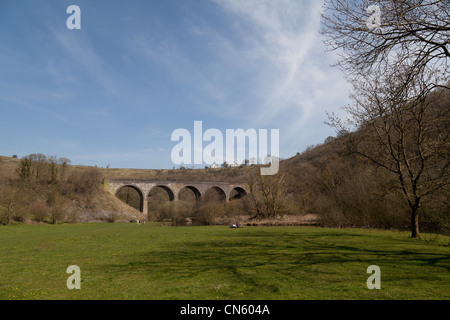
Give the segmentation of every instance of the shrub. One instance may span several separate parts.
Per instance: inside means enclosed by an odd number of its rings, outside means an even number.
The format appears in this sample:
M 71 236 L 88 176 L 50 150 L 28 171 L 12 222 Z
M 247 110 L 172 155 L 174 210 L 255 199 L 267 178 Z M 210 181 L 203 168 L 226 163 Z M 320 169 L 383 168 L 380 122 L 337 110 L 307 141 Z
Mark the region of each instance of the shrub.
M 8 211 L 6 207 L 0 205 L 0 224 L 5 225 L 9 224 L 10 218 Z
M 58 193 L 56 192 L 52 192 L 48 194 L 48 199 L 47 204 L 51 207 L 50 212 L 50 216 L 53 222 L 53 224 L 57 224 L 60 221 L 64 219 L 66 214 L 67 209 L 66 202 L 65 198 Z
M 76 170 L 71 173 L 68 180 L 71 185 L 74 192 L 83 195 L 88 195 L 98 190 L 102 183 L 102 177 L 101 172 L 94 168 L 88 168 L 90 169 L 79 171 L 81 170 Z
M 185 201 L 178 201 L 174 202 L 172 201 L 170 202 L 165 202 L 159 205 L 156 215 L 159 216 L 160 220 L 167 220 L 171 221 L 173 226 L 182 225 L 186 225 L 186 219 L 192 216 L 194 212 L 192 203 Z
M 197 225 L 210 225 L 214 224 L 217 215 L 221 213 L 218 212 L 221 208 L 220 204 L 216 203 L 208 203 L 197 206 L 194 216 L 194 223 Z
M 16 207 L 14 211 L 13 212 L 12 216 L 11 216 L 13 221 L 20 222 L 25 222 L 27 218 L 27 215 L 28 209 L 29 208 L 20 206 L 21 207 Z
M 69 207 L 71 208 L 67 208 L 66 213 L 66 218 L 69 223 L 78 223 L 80 219 L 80 212 L 78 208 L 74 207 Z
M 45 202 L 41 201 L 36 201 L 38 202 L 34 202 L 29 208 L 31 216 L 32 214 L 32 219 L 37 222 L 43 222 L 45 218 L 49 216 L 49 208 Z

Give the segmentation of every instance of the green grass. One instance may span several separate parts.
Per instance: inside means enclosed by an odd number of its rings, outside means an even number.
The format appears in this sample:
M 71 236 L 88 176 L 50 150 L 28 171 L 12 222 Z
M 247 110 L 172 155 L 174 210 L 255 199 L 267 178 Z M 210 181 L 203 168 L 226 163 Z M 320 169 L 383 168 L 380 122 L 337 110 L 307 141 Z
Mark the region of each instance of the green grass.
M 450 299 L 450 238 L 442 236 L 423 236 L 429 241 L 410 239 L 408 233 L 354 229 L 331 229 L 296 227 L 260 227 L 232 229 L 225 226 L 201 227 L 168 227 L 152 225 L 104 224 L 51 225 L 17 225 L 0 227 L 0 299 L 190 299 L 247 299 L 291 300 L 314 299 Z M 67 268 L 70 264 L 81 267 L 81 290 L 70 290 L 66 288 Z M 381 290 L 369 290 L 365 283 L 370 275 L 365 272 L 369 265 L 378 265 L 381 270 Z

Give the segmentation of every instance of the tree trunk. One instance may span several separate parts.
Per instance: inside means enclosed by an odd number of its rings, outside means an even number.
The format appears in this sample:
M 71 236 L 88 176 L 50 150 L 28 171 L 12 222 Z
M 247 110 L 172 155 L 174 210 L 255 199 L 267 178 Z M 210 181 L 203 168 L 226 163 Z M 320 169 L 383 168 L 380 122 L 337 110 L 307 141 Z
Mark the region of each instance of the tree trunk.
M 419 215 L 417 206 L 412 208 L 411 219 L 411 237 L 414 238 L 420 238 L 419 225 Z

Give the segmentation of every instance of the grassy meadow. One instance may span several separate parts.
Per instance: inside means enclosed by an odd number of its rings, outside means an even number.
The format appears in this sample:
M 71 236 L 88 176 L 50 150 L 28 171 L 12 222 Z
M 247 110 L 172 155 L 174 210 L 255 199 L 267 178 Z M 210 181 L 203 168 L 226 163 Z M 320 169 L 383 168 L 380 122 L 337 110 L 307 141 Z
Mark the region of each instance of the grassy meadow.
M 336 299 L 450 299 L 450 237 L 423 234 L 422 240 L 408 238 L 410 233 L 356 229 L 332 229 L 301 227 L 248 227 L 240 229 L 231 229 L 225 226 L 185 227 L 170 227 L 151 224 L 139 225 L 128 223 L 94 223 L 90 224 L 31 225 L 21 224 L 0 227 L 0 299 L 94 299 L 211 300 L 222 299 L 248 300 L 263 299 L 273 300 Z M 366 271 L 369 265 L 378 265 L 381 271 L 381 290 L 369 290 L 365 284 L 369 275 Z M 81 290 L 69 290 L 65 284 L 69 276 L 65 271 L 72 264 L 81 268 Z

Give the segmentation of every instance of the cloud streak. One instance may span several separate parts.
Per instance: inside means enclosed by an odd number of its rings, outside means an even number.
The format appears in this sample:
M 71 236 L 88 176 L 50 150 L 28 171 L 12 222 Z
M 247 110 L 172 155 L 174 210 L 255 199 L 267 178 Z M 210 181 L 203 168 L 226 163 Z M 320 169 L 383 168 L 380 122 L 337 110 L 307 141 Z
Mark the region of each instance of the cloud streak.
M 333 57 L 325 54 L 325 49 L 318 31 L 320 26 L 322 5 L 321 1 L 272 0 L 210 0 L 215 5 L 216 13 L 221 19 L 226 28 L 221 28 L 209 21 L 207 17 L 191 12 L 189 18 L 182 22 L 183 31 L 193 43 L 200 43 L 197 56 L 189 54 L 177 35 L 163 38 L 158 35 L 138 34 L 128 41 L 128 47 L 133 49 L 136 54 L 145 56 L 149 64 L 163 69 L 169 77 L 183 89 L 196 93 L 189 96 L 190 102 L 199 115 L 201 110 L 213 114 L 222 119 L 222 124 L 228 128 L 281 128 L 281 146 L 285 145 L 286 154 L 292 154 L 292 138 L 300 136 L 317 136 L 315 143 L 326 138 L 317 133 L 317 125 L 326 121 L 326 111 L 333 111 L 346 97 L 345 90 L 340 90 L 338 95 L 328 93 L 334 88 L 342 86 L 343 79 L 336 70 L 331 70 L 329 66 Z M 204 120 L 210 116 L 206 114 L 203 119 L 191 120 Z
M 228 54 L 235 55 L 242 54 L 248 64 L 256 62 L 261 67 L 253 73 L 252 86 L 252 96 L 259 104 L 251 110 L 254 127 L 265 127 L 273 125 L 283 127 L 283 139 L 289 139 L 305 130 L 304 126 L 314 117 L 320 116 L 321 111 L 325 117 L 325 107 L 334 108 L 333 104 L 337 100 L 327 101 L 326 97 L 326 88 L 332 87 L 342 80 L 336 73 L 324 71 L 329 69 L 329 61 L 331 57 L 323 55 L 324 49 L 319 33 L 322 5 L 321 1 L 296 1 L 284 0 L 280 1 L 260 0 L 241 1 L 237 0 L 214 0 L 224 11 L 238 18 L 246 27 L 242 27 L 243 38 L 247 39 L 244 52 L 235 46 L 228 50 Z M 243 35 L 252 31 L 251 37 Z M 322 86 L 325 90 L 316 90 Z
M 202 120 L 206 128 L 231 129 L 280 129 L 280 149 L 282 157 L 289 157 L 309 144 L 321 142 L 326 137 L 322 125 L 326 117 L 325 111 L 335 111 L 347 99 L 344 81 L 338 71 L 330 70 L 332 56 L 326 55 L 319 33 L 322 0 L 215 0 L 192 2 L 171 1 L 161 2 L 136 0 L 132 2 L 113 1 L 106 6 L 101 2 L 81 0 L 78 4 L 82 10 L 82 30 L 68 30 L 65 25 L 67 4 L 42 3 L 31 6 L 20 1 L 9 4 L 5 23 L 10 29 L 0 29 L 6 47 L 0 54 L 0 89 L 2 100 L 10 110 L 8 122 L 21 124 L 22 118 L 15 111 L 23 109 L 45 121 L 46 129 L 35 134 L 52 138 L 63 132 L 64 139 L 80 141 L 73 153 L 82 153 L 80 161 L 111 159 L 131 166 L 150 167 L 156 160 L 159 166 L 170 158 L 170 133 L 178 127 L 191 128 L 194 120 Z M 142 151 L 143 144 L 153 150 L 160 148 L 168 149 L 167 153 Z M 37 120 L 30 116 L 30 124 Z M 172 167 L 171 162 L 161 166 Z M 61 154 L 74 158 L 72 154 Z

